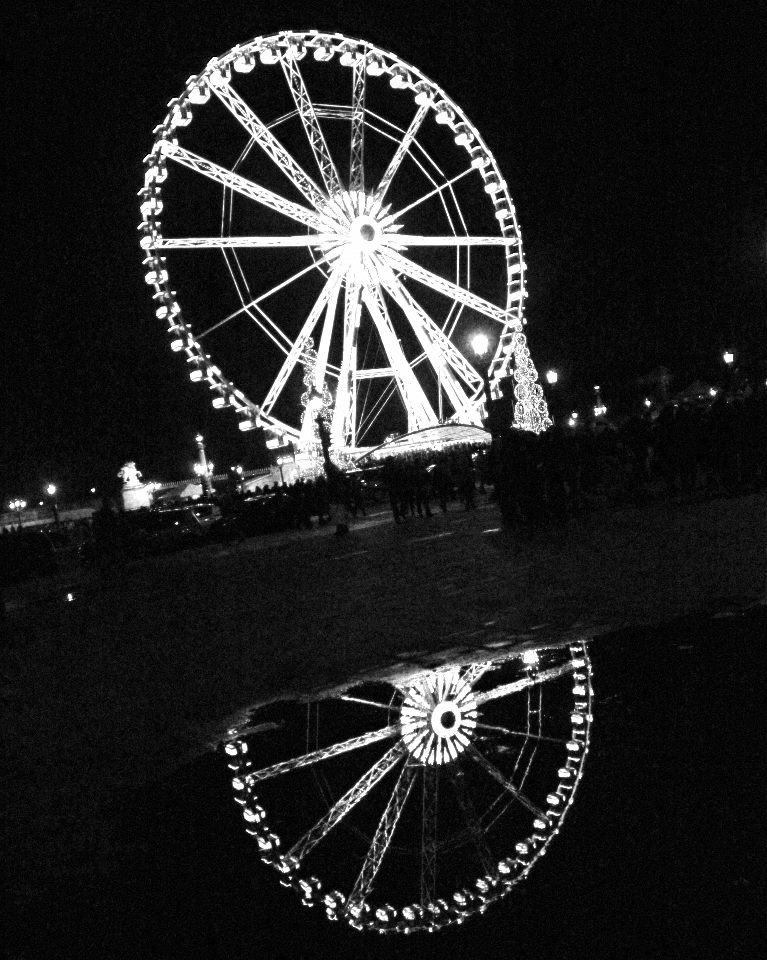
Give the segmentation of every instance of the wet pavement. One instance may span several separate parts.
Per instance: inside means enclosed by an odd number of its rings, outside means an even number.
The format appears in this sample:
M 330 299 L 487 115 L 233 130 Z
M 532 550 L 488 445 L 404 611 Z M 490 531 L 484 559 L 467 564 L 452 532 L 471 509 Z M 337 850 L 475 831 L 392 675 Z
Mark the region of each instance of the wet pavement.
M 404 939 L 357 934 L 305 908 L 262 866 L 244 833 L 220 755 L 204 748 L 216 740 L 213 721 L 277 693 L 339 683 L 377 665 L 434 664 L 441 648 L 463 657 L 471 646 L 491 650 L 510 639 L 530 643 L 555 631 L 535 617 L 548 604 L 549 620 L 564 637 L 583 614 L 580 600 L 565 611 L 563 578 L 558 593 L 545 573 L 572 548 L 595 561 L 601 554 L 568 533 L 549 531 L 499 547 L 495 508 L 397 527 L 382 518 L 344 539 L 323 534 L 219 552 L 232 575 L 224 583 L 210 574 L 216 558 L 182 557 L 131 572 L 131 581 L 82 586 L 83 603 L 33 604 L 15 614 L 14 658 L 4 657 L 6 729 L 12 729 L 5 760 L 3 848 L 8 851 L 4 900 L 11 957 L 277 957 L 442 956 L 446 950 L 463 957 L 761 957 L 764 881 L 759 835 L 763 735 L 765 608 L 744 609 L 763 583 L 763 540 L 759 541 L 763 499 L 727 501 L 707 523 L 700 504 L 672 522 L 696 543 L 707 542 L 703 557 L 691 552 L 675 583 L 655 581 L 656 606 L 643 612 L 667 621 L 659 627 L 625 627 L 628 600 L 612 611 L 617 622 L 604 622 L 628 562 L 606 565 L 597 639 L 591 644 L 596 700 L 592 747 L 580 793 L 560 838 L 510 898 L 456 930 Z M 725 531 L 749 529 L 753 536 L 729 546 L 736 561 L 714 577 L 715 551 L 727 555 Z M 657 513 L 623 524 L 623 536 L 650 542 Z M 602 542 L 606 559 L 619 532 L 613 514 L 608 525 L 592 525 L 591 544 Z M 669 617 L 674 597 L 692 583 L 697 569 L 696 615 L 685 605 Z M 670 553 L 683 551 L 678 538 L 661 542 L 655 569 L 671 570 Z M 158 614 L 158 598 L 167 598 L 170 572 L 185 600 Z M 593 600 L 600 579 L 583 570 L 568 574 Z M 342 582 L 356 602 L 341 598 L 332 614 L 316 603 L 321 594 L 335 597 Z M 115 605 L 115 596 L 134 597 L 143 588 L 142 603 Z M 243 584 L 259 579 L 258 606 Z M 287 594 L 293 601 L 291 619 L 279 614 Z M 380 580 L 387 586 L 373 598 L 364 590 Z M 199 651 L 213 643 L 217 655 L 208 662 Z M 369 635 L 358 636 L 359 622 L 371 624 Z M 650 586 L 638 584 L 635 595 L 650 596 Z M 438 621 L 441 638 L 423 626 Z M 318 650 L 317 635 L 333 638 Z M 356 621 L 338 611 L 359 610 Z

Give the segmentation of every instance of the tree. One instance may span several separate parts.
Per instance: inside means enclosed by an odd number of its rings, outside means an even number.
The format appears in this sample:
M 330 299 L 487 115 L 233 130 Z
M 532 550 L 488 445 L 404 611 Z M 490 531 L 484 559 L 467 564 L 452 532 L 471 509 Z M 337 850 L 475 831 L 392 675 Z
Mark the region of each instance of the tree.
M 301 399 L 303 411 L 302 418 L 301 446 L 304 450 L 311 451 L 319 458 L 321 447 L 321 443 L 317 420 L 319 418 L 329 432 L 331 424 L 333 409 L 333 400 L 325 381 L 321 385 L 321 389 L 315 382 L 317 355 L 313 339 L 309 338 L 303 351 L 302 360 L 304 369 L 303 378 L 305 389 Z

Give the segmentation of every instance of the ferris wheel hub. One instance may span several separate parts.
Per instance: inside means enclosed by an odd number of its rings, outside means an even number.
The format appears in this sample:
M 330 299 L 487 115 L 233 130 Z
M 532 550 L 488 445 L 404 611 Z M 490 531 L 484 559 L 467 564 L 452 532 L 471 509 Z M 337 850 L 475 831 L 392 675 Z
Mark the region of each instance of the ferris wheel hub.
M 372 245 L 380 239 L 381 234 L 380 225 L 371 217 L 364 214 L 355 218 L 350 225 L 350 240 L 355 246 L 368 247 Z
M 401 709 L 402 737 L 408 750 L 416 759 L 425 764 L 444 764 L 452 762 L 463 752 L 472 740 L 476 726 L 477 704 L 471 688 L 455 670 L 434 672 L 418 679 L 409 687 Z

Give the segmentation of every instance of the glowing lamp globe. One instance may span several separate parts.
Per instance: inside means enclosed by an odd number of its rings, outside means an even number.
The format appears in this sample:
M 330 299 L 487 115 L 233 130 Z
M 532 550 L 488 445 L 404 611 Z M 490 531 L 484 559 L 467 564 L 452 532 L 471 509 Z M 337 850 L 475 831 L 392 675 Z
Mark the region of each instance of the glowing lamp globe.
M 489 342 L 488 337 L 484 334 L 476 334 L 471 341 L 471 347 L 477 357 L 482 357 L 487 353 L 489 346 Z

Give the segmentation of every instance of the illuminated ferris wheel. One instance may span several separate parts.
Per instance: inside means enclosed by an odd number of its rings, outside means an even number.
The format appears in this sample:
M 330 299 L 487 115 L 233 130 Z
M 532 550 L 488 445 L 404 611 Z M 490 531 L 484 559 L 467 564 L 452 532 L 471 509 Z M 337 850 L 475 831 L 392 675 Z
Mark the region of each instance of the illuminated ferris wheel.
M 315 416 L 322 407 L 336 453 L 373 446 L 389 434 L 408 432 L 446 422 L 480 424 L 484 411 L 483 380 L 470 358 L 471 337 L 484 332 L 492 345 L 489 367 L 491 389 L 497 397 L 501 378 L 514 377 L 515 425 L 538 433 L 549 424 L 547 409 L 524 335 L 525 264 L 515 209 L 494 157 L 461 108 L 417 69 L 366 42 L 310 31 L 259 37 L 210 61 L 169 105 L 146 161 L 139 230 L 147 283 L 152 287 L 158 317 L 168 322 L 172 348 L 186 360 L 190 379 L 208 385 L 214 407 L 236 410 L 243 431 L 258 426 L 305 446 L 316 440 Z
M 250 716 L 245 728 L 232 728 L 225 750 L 244 824 L 265 863 L 276 870 L 283 886 L 294 890 L 305 904 L 357 929 L 389 933 L 429 932 L 463 921 L 507 895 L 526 877 L 561 829 L 580 782 L 589 745 L 592 703 L 591 666 L 583 643 L 558 648 L 533 650 L 359 685 L 310 701 L 270 705 Z

